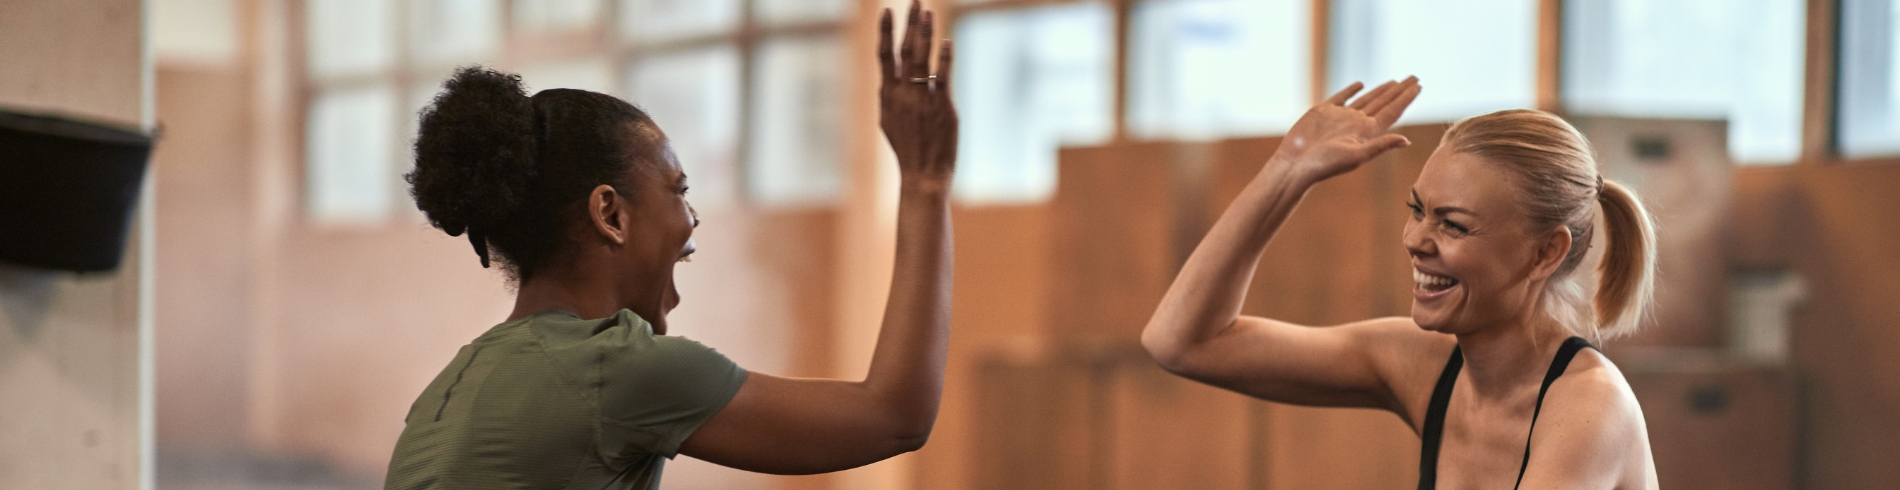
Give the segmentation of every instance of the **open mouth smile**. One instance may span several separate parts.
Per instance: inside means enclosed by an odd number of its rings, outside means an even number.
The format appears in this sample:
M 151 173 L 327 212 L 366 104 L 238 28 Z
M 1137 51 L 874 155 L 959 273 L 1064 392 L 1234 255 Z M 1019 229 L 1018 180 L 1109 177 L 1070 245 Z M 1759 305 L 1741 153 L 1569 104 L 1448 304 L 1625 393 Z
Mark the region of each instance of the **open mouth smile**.
M 1441 296 L 1454 287 L 1461 283 L 1457 280 L 1450 277 L 1431 274 L 1415 269 L 1414 274 L 1415 287 L 1414 291 L 1416 299 L 1431 299 Z

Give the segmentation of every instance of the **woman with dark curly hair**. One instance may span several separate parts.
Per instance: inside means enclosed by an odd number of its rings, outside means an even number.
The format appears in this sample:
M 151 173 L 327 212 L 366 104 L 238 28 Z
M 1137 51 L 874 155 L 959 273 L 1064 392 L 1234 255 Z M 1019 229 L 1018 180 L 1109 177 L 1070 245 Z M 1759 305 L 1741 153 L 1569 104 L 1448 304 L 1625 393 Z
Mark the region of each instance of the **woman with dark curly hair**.
M 922 447 L 931 430 L 941 395 L 947 340 L 952 258 L 948 198 L 955 157 L 958 120 L 949 95 L 950 45 L 938 49 L 938 75 L 929 75 L 933 16 L 913 2 L 900 60 L 893 60 L 891 13 L 885 10 L 880 24 L 881 125 L 896 153 L 901 175 L 894 274 L 887 309 L 870 369 L 864 381 L 792 379 L 745 371 L 708 347 L 668 334 L 667 314 L 679 301 L 671 273 L 694 249 L 691 236 L 698 220 L 686 200 L 687 181 L 661 129 L 640 109 L 609 95 L 556 88 L 527 97 L 518 76 L 473 67 L 458 71 L 421 118 L 412 183 L 417 204 L 433 224 L 451 235 L 466 234 L 483 264 L 498 263 L 519 287 L 512 315 L 461 349 L 412 406 L 389 468 L 386 488 L 512 488 L 657 489 L 665 460 L 681 453 L 742 470 L 787 474 L 830 472 L 864 465 Z

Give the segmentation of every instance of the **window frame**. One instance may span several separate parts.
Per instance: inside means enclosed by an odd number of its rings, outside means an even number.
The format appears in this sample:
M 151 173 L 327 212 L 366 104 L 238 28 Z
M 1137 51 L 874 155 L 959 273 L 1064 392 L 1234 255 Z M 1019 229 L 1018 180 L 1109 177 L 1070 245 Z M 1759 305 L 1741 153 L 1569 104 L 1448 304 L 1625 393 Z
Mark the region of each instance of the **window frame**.
M 878 0 L 859 0 L 837 19 L 768 26 L 754 14 L 754 0 L 739 0 L 740 17 L 732 30 L 654 43 L 635 42 L 619 36 L 619 0 L 605 0 L 597 22 L 587 28 L 555 33 L 523 33 L 513 25 L 513 0 L 501 0 L 499 21 L 503 30 L 497 51 L 487 63 L 509 68 L 527 61 L 601 56 L 613 62 L 616 86 L 626 84 L 626 67 L 645 56 L 722 45 L 729 46 L 739 54 L 739 121 L 736 138 L 734 178 L 739 205 L 754 205 L 746 184 L 750 176 L 754 62 L 761 42 L 783 36 L 848 35 L 857 22 L 869 22 L 864 5 Z M 1807 0 L 1800 151 L 1794 162 L 1761 169 L 1844 164 L 1900 164 L 1900 156 L 1849 158 L 1840 154 L 1838 139 L 1838 98 L 1841 10 L 1838 0 Z M 300 221 L 313 222 L 308 199 L 307 137 L 309 111 L 316 97 L 322 90 L 388 83 L 404 98 L 419 80 L 439 78 L 452 68 L 413 65 L 408 48 L 408 3 L 398 1 L 393 13 L 396 61 L 380 72 L 324 81 L 309 78 L 306 0 L 290 0 L 289 50 L 294 62 L 287 64 L 299 101 L 293 105 L 294 135 L 299 165 L 297 195 Z M 1563 0 L 1537 0 L 1535 108 L 1564 113 L 1562 78 Z M 1127 125 L 1129 32 L 1132 9 L 1138 0 L 1104 0 L 1112 9 L 1114 30 L 1111 130 L 1107 145 L 1131 142 Z M 1332 0 L 1308 0 L 1310 12 L 1308 72 L 1311 101 L 1318 102 L 1333 88 L 1328 86 Z M 931 7 L 939 11 L 945 26 L 954 26 L 961 16 L 974 12 L 1028 8 L 1088 0 L 994 0 L 970 4 L 957 0 L 938 0 Z M 398 209 L 384 223 L 404 222 L 405 213 Z
M 614 92 L 624 90 L 629 81 L 629 67 L 644 58 L 708 48 L 730 47 L 738 59 L 738 127 L 734 128 L 734 205 L 758 206 L 748 190 L 750 145 L 755 107 L 753 74 L 762 44 L 773 39 L 830 36 L 841 40 L 862 13 L 854 0 L 834 19 L 767 24 L 755 12 L 755 0 L 738 0 L 738 19 L 728 30 L 649 43 L 622 37 L 620 22 L 621 0 L 602 0 L 595 21 L 586 27 L 552 32 L 534 32 L 519 28 L 514 20 L 515 0 L 497 0 L 499 34 L 495 50 L 478 63 L 511 71 L 535 62 L 600 58 L 609 62 Z M 407 198 L 407 187 L 399 172 L 392 177 L 402 195 L 378 222 L 332 222 L 318 219 L 310 201 L 309 116 L 319 95 L 334 90 L 387 85 L 395 91 L 401 109 L 409 107 L 411 90 L 424 81 L 439 81 L 467 62 L 426 64 L 415 61 L 409 48 L 411 5 L 408 0 L 390 0 L 393 54 L 391 64 L 377 71 L 319 80 L 309 72 L 309 36 L 308 0 L 292 0 L 287 4 L 289 71 L 296 99 L 291 110 L 295 123 L 297 223 L 309 228 L 334 229 L 380 228 L 411 225 L 425 220 Z M 399 155 L 392 155 L 392 171 L 409 168 L 401 159 L 412 158 L 407 142 L 414 135 L 392 135 Z M 406 128 L 402 114 L 393 114 L 395 127 Z M 841 199 L 814 206 L 833 208 Z

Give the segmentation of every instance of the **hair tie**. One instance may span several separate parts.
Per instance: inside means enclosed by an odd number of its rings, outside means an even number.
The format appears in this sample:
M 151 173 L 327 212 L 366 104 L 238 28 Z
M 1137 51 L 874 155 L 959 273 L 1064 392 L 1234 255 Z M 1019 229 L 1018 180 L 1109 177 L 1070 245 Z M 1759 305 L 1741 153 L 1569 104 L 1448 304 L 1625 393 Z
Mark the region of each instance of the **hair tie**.
M 489 268 L 490 264 L 490 260 L 484 235 L 471 229 L 467 231 L 467 236 L 480 260 L 483 268 Z

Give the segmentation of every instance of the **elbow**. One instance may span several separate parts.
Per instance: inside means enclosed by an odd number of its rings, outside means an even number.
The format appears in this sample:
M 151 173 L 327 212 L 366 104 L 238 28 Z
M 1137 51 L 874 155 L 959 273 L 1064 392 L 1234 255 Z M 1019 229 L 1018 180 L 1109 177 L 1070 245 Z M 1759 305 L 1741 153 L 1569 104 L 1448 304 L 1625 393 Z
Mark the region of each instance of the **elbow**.
M 881 432 L 885 441 L 885 457 L 891 457 L 900 454 L 919 450 L 926 444 L 933 430 L 936 416 L 936 407 L 934 403 L 927 407 L 908 407 L 904 409 L 891 409 L 883 419 Z
M 1179 374 L 1185 359 L 1185 348 L 1176 339 L 1170 339 L 1158 334 L 1158 329 L 1151 324 L 1142 334 L 1141 343 L 1147 354 L 1163 368 L 1170 372 Z
M 934 428 L 936 413 L 935 406 L 925 414 L 918 416 L 906 417 L 895 426 L 892 432 L 895 443 L 895 454 L 907 453 L 921 449 L 927 442 Z
M 1197 339 L 1176 334 L 1171 334 L 1151 323 L 1142 333 L 1141 344 L 1150 357 L 1163 369 L 1173 374 L 1194 379 L 1197 375 L 1197 363 L 1203 359 L 1201 352 L 1209 339 Z
M 901 433 L 894 439 L 893 456 L 900 454 L 912 452 L 922 449 L 928 441 L 931 431 L 930 427 L 926 427 L 920 430 Z

